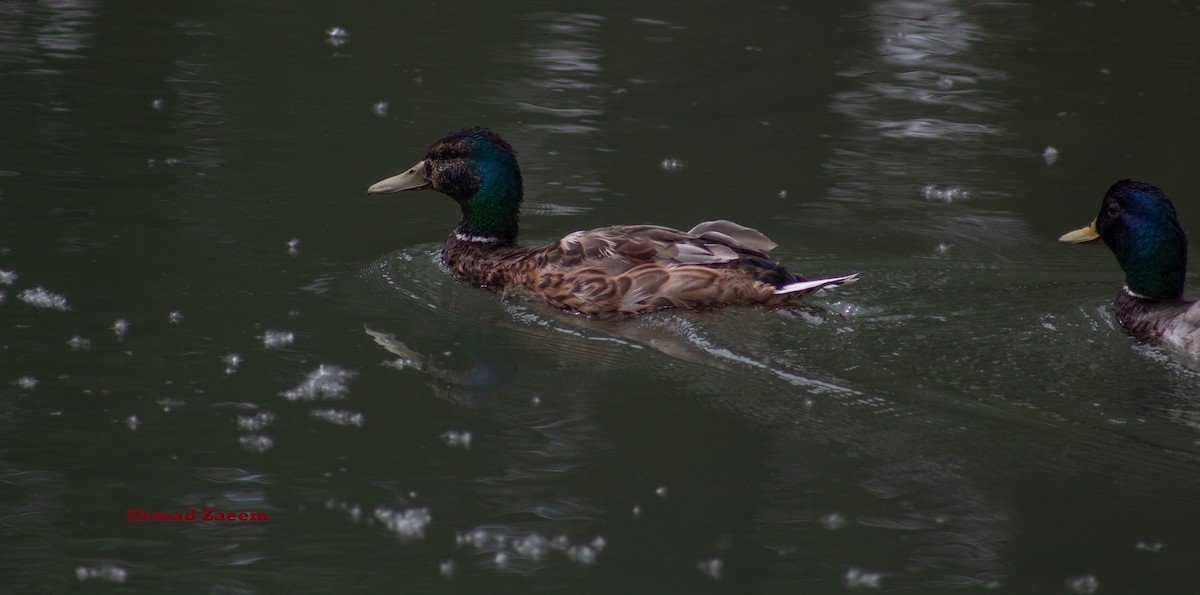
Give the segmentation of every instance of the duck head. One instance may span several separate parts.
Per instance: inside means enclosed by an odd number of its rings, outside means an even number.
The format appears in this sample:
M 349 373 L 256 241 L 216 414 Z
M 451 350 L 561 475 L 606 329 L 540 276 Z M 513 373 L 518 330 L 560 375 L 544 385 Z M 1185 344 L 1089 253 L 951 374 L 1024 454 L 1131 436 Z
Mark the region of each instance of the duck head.
M 450 196 L 461 206 L 462 218 L 456 231 L 459 235 L 476 239 L 507 242 L 515 241 L 518 231 L 519 207 L 523 194 L 523 183 L 515 152 L 499 135 L 485 128 L 469 128 L 453 132 L 432 145 L 423 159 L 403 173 L 377 182 L 368 189 L 369 195 L 431 189 Z
M 1178 222 L 1175 208 L 1163 191 L 1152 185 L 1130 180 L 1122 180 L 1110 187 L 1103 200 L 1099 214 L 1090 225 L 1063 235 L 1058 240 L 1064 243 L 1103 243 L 1111 249 L 1126 275 L 1126 288 L 1138 296 L 1153 299 L 1178 299 L 1182 295 L 1186 273 L 1187 239 Z

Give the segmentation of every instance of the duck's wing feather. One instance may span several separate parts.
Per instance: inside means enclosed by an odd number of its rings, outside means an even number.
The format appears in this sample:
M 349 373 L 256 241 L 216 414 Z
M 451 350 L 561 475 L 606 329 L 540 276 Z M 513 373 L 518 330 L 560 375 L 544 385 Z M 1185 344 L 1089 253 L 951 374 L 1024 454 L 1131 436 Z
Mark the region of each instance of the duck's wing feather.
M 776 293 L 777 288 L 801 281 L 765 255 L 775 244 L 755 230 L 727 221 L 711 221 L 699 225 L 688 232 L 654 225 L 626 225 L 574 232 L 558 242 L 524 253 L 520 263 L 513 263 L 513 273 L 522 277 L 519 284 L 560 307 L 591 314 L 609 312 L 630 314 L 670 307 L 690 308 L 769 303 L 811 292 L 822 286 L 836 284 L 832 281 Z

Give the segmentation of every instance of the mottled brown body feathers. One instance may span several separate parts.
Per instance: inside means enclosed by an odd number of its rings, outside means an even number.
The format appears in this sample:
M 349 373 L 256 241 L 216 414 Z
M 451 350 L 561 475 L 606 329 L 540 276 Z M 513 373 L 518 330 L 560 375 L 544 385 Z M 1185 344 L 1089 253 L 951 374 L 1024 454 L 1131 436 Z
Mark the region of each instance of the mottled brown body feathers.
M 772 304 L 793 296 L 775 294 L 778 287 L 799 279 L 767 258 L 766 251 L 775 245 L 758 232 L 727 221 L 707 222 L 687 233 L 658 225 L 617 226 L 572 233 L 558 242 L 538 247 L 498 246 L 490 242 L 465 240 L 453 234 L 443 247 L 443 259 L 458 278 L 474 285 L 507 294 L 518 294 L 543 300 L 562 309 L 593 315 L 634 315 L 666 308 L 710 308 L 733 305 Z

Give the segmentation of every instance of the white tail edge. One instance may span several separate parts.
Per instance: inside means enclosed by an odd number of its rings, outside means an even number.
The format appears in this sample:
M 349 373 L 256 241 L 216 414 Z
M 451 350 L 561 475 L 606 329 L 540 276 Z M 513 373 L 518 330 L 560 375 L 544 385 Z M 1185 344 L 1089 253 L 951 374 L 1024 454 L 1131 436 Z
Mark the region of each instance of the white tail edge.
M 827 287 L 834 287 L 848 284 L 856 282 L 859 278 L 859 273 L 853 273 L 853 274 L 837 277 L 821 279 L 802 281 L 789 284 L 776 289 L 775 294 L 780 295 L 812 292 Z

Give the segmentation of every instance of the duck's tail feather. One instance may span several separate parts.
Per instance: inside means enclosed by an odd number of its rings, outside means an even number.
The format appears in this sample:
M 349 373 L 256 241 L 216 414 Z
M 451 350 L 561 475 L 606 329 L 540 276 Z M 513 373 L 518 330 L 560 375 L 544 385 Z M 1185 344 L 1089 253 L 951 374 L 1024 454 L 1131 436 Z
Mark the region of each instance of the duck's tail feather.
M 840 286 L 856 282 L 859 278 L 859 272 L 843 276 L 830 278 L 800 281 L 778 287 L 775 291 L 775 295 L 802 295 L 816 291 L 823 288 Z

